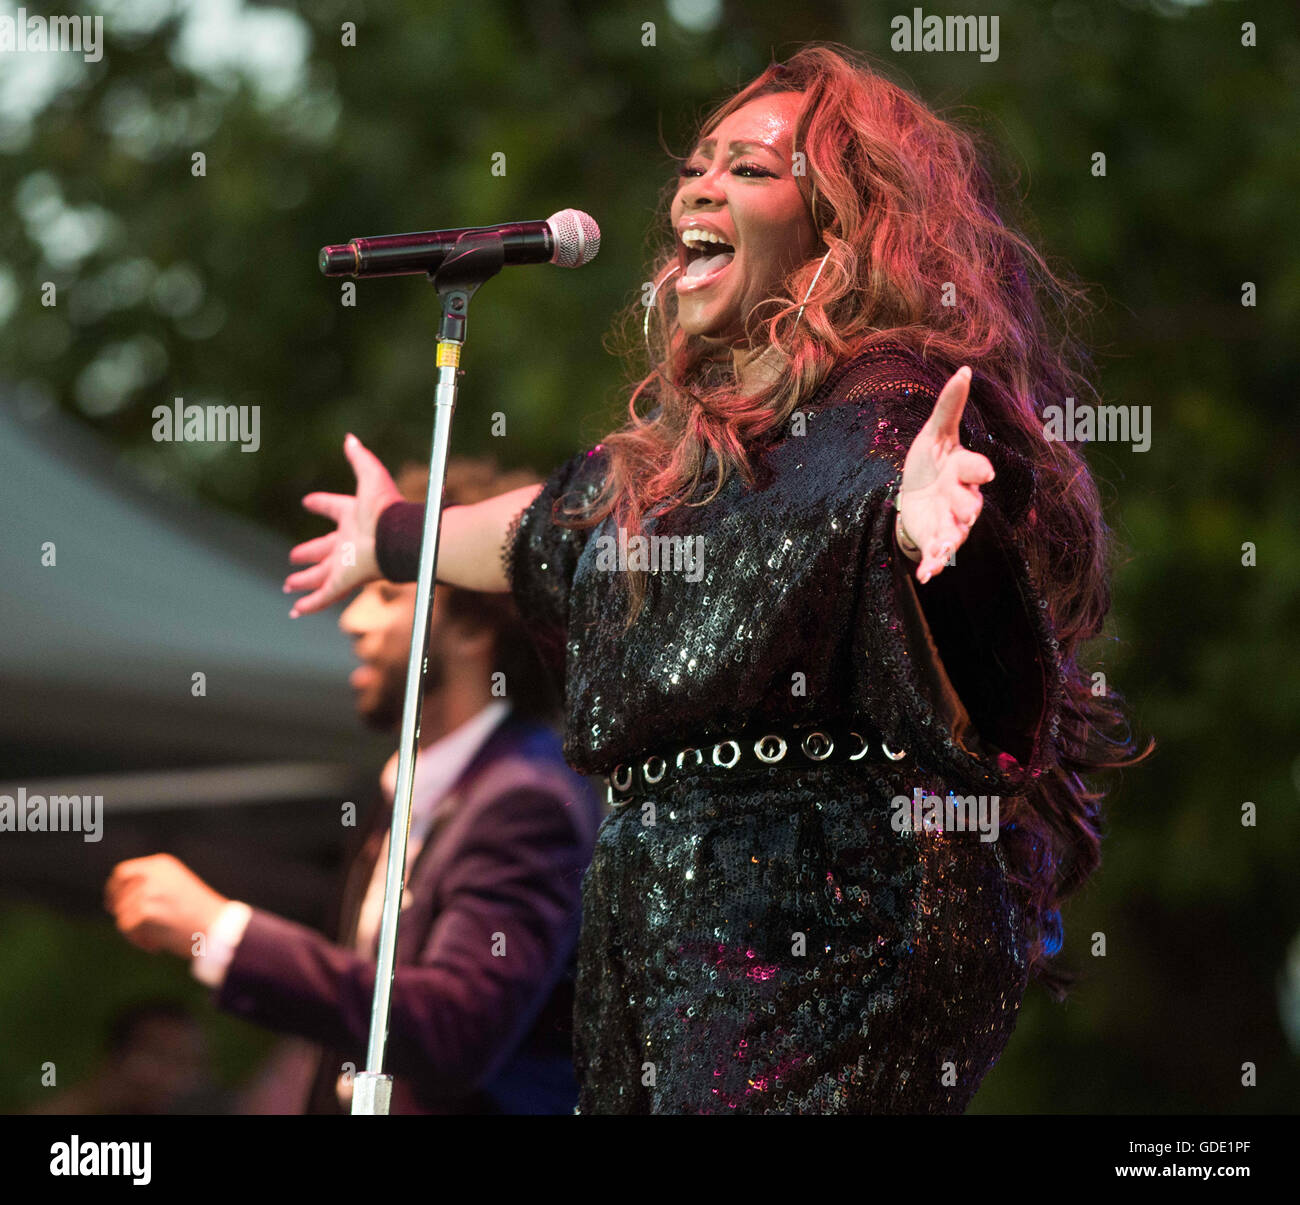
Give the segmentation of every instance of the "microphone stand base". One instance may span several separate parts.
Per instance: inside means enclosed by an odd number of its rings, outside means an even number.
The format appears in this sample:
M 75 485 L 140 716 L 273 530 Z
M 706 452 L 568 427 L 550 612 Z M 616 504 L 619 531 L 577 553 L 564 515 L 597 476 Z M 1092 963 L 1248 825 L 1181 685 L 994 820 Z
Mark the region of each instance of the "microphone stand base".
M 365 1115 L 376 1116 L 388 1115 L 390 1111 L 393 1078 L 390 1074 L 362 1071 L 354 1074 L 351 1114 L 355 1116 Z

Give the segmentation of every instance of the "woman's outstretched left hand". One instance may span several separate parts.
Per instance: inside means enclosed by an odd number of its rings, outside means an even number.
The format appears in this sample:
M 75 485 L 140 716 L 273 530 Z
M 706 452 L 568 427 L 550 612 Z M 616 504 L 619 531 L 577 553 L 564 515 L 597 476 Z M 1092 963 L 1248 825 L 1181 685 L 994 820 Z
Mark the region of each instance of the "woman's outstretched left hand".
M 983 501 L 980 486 L 994 479 L 993 465 L 985 456 L 960 446 L 960 422 L 969 394 L 971 370 L 964 365 L 951 377 L 941 391 L 933 411 L 913 441 L 906 456 L 897 504 L 896 538 L 904 552 L 918 564 L 917 579 L 923 584 L 939 573 L 967 537 L 982 509 Z

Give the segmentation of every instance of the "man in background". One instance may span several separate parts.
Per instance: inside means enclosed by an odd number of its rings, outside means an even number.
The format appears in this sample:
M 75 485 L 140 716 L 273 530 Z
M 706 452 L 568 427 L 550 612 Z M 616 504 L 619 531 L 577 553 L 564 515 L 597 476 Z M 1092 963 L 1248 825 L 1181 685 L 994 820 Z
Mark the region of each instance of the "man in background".
M 582 876 L 590 856 L 601 809 L 593 787 L 564 763 L 554 721 L 555 696 L 509 597 L 437 586 L 433 600 L 427 671 L 385 1070 L 394 1074 L 393 1113 L 572 1113 L 578 1095 L 571 1060 L 573 974 Z M 106 902 L 123 934 L 140 947 L 191 957 L 193 974 L 214 988 L 218 1005 L 240 1016 L 319 1045 L 303 1107 L 310 1112 L 347 1111 L 353 1072 L 364 1069 L 397 758 L 396 752 L 379 776 L 384 805 L 376 809 L 345 889 L 336 942 L 303 926 L 224 898 L 168 854 L 119 863 L 106 885 Z M 339 619 L 361 662 L 350 678 L 360 715 L 370 725 L 395 733 L 400 724 L 416 586 L 375 581 L 362 590 Z M 445 505 L 468 504 L 530 483 L 529 475 L 500 475 L 490 463 L 454 460 L 447 465 Z M 405 497 L 422 502 L 428 474 L 408 469 L 398 483 Z

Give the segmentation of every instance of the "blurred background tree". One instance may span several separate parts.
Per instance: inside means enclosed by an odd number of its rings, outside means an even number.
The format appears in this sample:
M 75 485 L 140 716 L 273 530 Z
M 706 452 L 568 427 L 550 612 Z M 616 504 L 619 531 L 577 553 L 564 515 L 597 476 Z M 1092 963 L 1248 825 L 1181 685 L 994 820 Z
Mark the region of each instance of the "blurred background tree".
M 185 495 L 276 529 L 287 545 L 322 529 L 297 503 L 308 489 L 351 489 L 340 442 L 351 429 L 389 464 L 427 457 L 437 297 L 420 279 L 360 282 L 354 307 L 315 268 L 317 247 L 357 235 L 541 217 L 569 205 L 589 210 L 603 227 L 602 253 L 580 276 L 508 271 L 475 302 L 453 449 L 545 471 L 619 421 L 630 370 L 601 348 L 614 314 L 640 294 L 654 209 L 699 114 L 804 40 L 832 39 L 873 55 L 892 77 L 985 135 L 1004 158 L 1009 208 L 1051 260 L 1094 286 L 1096 387 L 1109 403 L 1153 407 L 1151 451 L 1103 445 L 1091 454 L 1120 544 L 1113 620 L 1097 661 L 1161 749 L 1114 790 L 1103 871 L 1067 910 L 1064 959 L 1084 977 L 1063 1007 L 1031 991 L 1015 1039 L 976 1100 L 976 1111 L 1293 1111 L 1296 954 L 1287 979 L 1286 947 L 1296 933 L 1300 708 L 1295 383 L 1300 365 L 1300 246 L 1293 199 L 1300 194 L 1300 46 L 1294 5 L 1158 0 L 1009 0 L 1000 6 L 1000 57 L 891 52 L 889 5 L 700 0 L 590 6 L 553 0 L 462 5 L 342 0 L 269 6 L 230 1 L 118 0 L 103 4 L 106 46 L 97 64 L 69 55 L 0 55 L 0 377 L 27 415 L 58 407 L 103 436 L 161 497 Z M 12 1059 L 38 1046 L 49 999 L 76 995 L 104 1016 L 148 961 L 126 948 L 87 962 L 76 951 L 117 940 L 108 922 L 60 919 L 10 907 L 0 1017 Z M 153 441 L 151 410 L 172 401 L 261 406 L 261 449 Z M 245 1027 L 222 1021 L 218 1039 L 227 1076 L 241 1074 L 265 1044 Z M 0 1080 L 0 1107 L 22 1107 L 32 1081 Z M 1259 1065 L 1259 1088 L 1241 1088 L 1242 1063 Z M 968 5 L 931 2 L 925 13 L 966 13 Z M 1258 828 L 1240 824 L 1245 800 L 1258 805 Z M 507 438 L 491 435 L 492 413 L 505 413 Z M 1258 565 L 1242 565 L 1242 542 L 1255 542 Z M 202 995 L 175 967 L 175 990 Z

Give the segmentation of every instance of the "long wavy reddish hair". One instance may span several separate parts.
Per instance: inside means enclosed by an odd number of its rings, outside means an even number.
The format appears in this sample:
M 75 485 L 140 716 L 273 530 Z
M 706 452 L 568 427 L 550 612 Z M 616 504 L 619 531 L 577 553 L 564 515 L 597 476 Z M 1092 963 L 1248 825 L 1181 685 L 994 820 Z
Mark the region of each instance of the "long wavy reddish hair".
M 1036 484 L 1028 521 L 1017 534 L 1052 620 L 1067 681 L 1059 736 L 1035 789 L 1012 816 L 1012 873 L 1038 919 L 1030 967 L 1053 995 L 1062 998 L 1071 977 L 1048 964 L 1060 944 L 1059 902 L 1083 884 L 1100 863 L 1100 795 L 1081 776 L 1137 761 L 1118 696 L 1094 696 L 1091 677 L 1078 662 L 1079 645 L 1100 632 L 1110 604 L 1108 573 L 1110 539 L 1095 482 L 1077 445 L 1044 439 L 1043 404 L 1094 394 L 1085 378 L 1086 352 L 1070 328 L 1087 307 L 1085 292 L 1055 274 L 1026 238 L 1001 219 L 982 143 L 843 47 L 815 43 L 769 69 L 703 119 L 696 143 L 733 112 L 756 98 L 779 92 L 802 93 L 793 146 L 806 157 L 806 172 L 797 178 L 821 245 L 790 271 L 774 296 L 743 317 L 746 346 L 776 345 L 785 361 L 770 385 L 744 396 L 738 389 L 730 357 L 676 326 L 673 289 L 660 290 L 649 369 L 631 391 L 626 426 L 604 438 L 609 468 L 604 488 L 590 507 L 557 511 L 557 521 L 585 528 L 612 514 L 630 533 L 641 531 L 644 516 L 683 505 L 707 505 L 734 471 L 753 481 L 748 453 L 784 425 L 839 361 L 886 339 L 904 343 L 947 376 L 959 364 L 971 364 L 977 384 L 969 404 L 980 424 L 1034 465 Z M 676 181 L 665 191 L 652 279 L 661 283 L 678 257 L 667 213 Z M 621 346 L 643 357 L 642 310 L 635 302 L 623 317 Z M 628 573 L 628 626 L 644 602 L 645 574 Z M 710 448 L 718 466 L 712 489 L 702 501 L 692 501 Z M 801 321 L 799 303 L 812 285 Z

